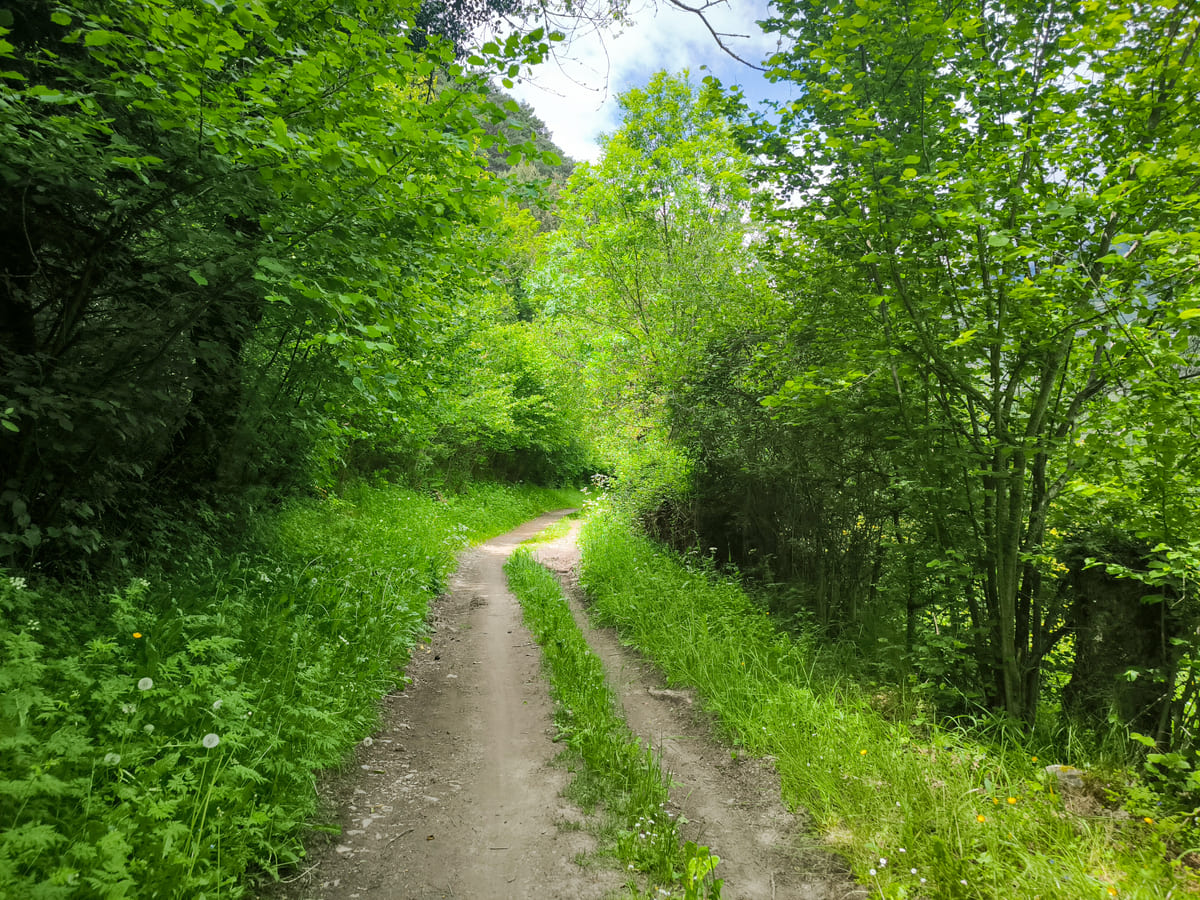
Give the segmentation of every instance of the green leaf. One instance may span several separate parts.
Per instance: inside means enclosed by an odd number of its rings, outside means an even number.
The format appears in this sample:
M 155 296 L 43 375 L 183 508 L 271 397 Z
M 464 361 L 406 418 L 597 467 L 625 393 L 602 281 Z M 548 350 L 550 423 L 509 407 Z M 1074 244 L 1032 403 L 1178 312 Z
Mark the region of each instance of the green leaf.
M 990 247 L 1002 247 L 1010 245 L 1011 240 L 1008 235 L 1000 233 L 994 233 L 988 236 L 987 242 Z
M 12 432 L 19 432 L 20 430 L 18 426 L 13 422 L 4 418 L 3 420 L 0 420 L 0 426 Z
M 84 40 L 85 46 L 92 47 L 104 46 L 113 42 L 118 36 L 115 32 L 103 30 L 95 30 L 87 33 Z
M 71 17 L 66 13 L 61 11 L 57 11 L 51 14 L 51 20 L 54 24 L 62 26 L 69 26 L 72 22 Z M 5 10 L 8 14 L 10 21 L 6 24 L 0 22 L 5 27 L 11 26 L 11 12 Z
M 967 329 L 960 334 L 956 339 L 950 342 L 950 346 L 960 346 L 969 342 L 974 338 L 978 331 L 978 329 Z
M 1186 309 L 1179 312 L 1179 318 L 1185 320 L 1200 317 L 1200 308 L 1189 308 L 1191 309 Z

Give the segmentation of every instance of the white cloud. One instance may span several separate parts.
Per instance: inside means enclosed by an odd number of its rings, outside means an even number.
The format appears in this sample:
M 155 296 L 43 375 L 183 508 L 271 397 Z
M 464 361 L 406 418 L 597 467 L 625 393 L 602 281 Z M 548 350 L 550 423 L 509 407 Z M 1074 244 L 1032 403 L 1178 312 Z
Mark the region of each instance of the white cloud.
M 636 0 L 629 11 L 633 23 L 614 34 L 585 29 L 556 46 L 556 56 L 522 78 L 510 93 L 531 105 L 549 129 L 555 142 L 569 155 L 580 160 L 596 160 L 599 154 L 598 136 L 614 131 L 618 124 L 617 93 L 644 83 L 657 70 L 677 71 L 688 67 L 699 80 L 704 64 L 727 84 L 743 84 L 750 99 L 779 94 L 759 73 L 736 62 L 722 51 L 700 17 L 682 10 L 663 0 Z M 706 16 L 717 32 L 737 37 L 722 37 L 723 41 L 742 58 L 757 64 L 776 50 L 775 38 L 763 34 L 754 21 L 767 15 L 766 0 L 728 0 L 707 10 Z

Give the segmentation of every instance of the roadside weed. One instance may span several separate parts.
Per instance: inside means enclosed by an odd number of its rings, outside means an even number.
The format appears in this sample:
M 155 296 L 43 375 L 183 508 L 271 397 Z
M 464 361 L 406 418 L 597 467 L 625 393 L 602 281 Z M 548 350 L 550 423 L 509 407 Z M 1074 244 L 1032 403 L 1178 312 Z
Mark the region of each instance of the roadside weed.
M 1161 825 L 1098 807 L 1083 815 L 1065 808 L 1056 784 L 1043 771 L 1046 761 L 1010 735 L 997 744 L 983 743 L 967 733 L 885 716 L 874 707 L 871 695 L 846 678 L 825 675 L 817 642 L 783 634 L 732 578 L 687 563 L 633 533 L 627 521 L 603 508 L 586 521 L 582 534 L 582 581 L 599 622 L 619 628 L 622 638 L 657 663 L 673 686 L 695 686 L 705 708 L 715 713 L 734 751 L 775 757 L 786 803 L 807 808 L 830 848 L 844 856 L 857 878 L 884 898 L 1167 897 L 1184 873 L 1176 852 L 1168 854 Z
M 356 489 L 344 498 L 297 504 L 260 526 L 258 538 L 240 552 L 213 558 L 206 553 L 169 573 L 148 571 L 96 596 L 74 597 L 52 584 L 0 577 L 0 897 L 234 897 L 246 895 L 248 869 L 268 879 L 303 857 L 304 826 L 316 812 L 315 770 L 339 765 L 376 724 L 377 700 L 398 683 L 410 649 L 423 633 L 427 603 L 448 578 L 459 548 L 505 531 L 539 512 L 579 502 L 576 493 L 484 486 L 438 501 L 422 493 L 393 487 Z

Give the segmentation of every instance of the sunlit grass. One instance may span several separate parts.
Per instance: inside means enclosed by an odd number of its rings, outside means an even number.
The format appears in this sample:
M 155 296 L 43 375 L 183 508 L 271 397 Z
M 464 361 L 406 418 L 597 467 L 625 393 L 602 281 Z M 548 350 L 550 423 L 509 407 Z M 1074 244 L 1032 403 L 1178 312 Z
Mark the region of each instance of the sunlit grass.
M 925 725 L 919 730 L 875 710 L 869 694 L 848 680 L 826 674 L 816 642 L 785 636 L 735 582 L 704 567 L 689 566 L 635 534 L 619 516 L 601 514 L 588 519 L 582 534 L 582 581 L 593 601 L 594 614 L 659 665 L 672 685 L 696 687 L 706 708 L 717 714 L 727 740 L 738 750 L 776 757 L 786 803 L 808 808 L 825 844 L 845 857 L 856 877 L 881 897 L 986 898 L 1167 897 L 1179 885 L 1157 825 L 1118 814 L 1077 815 L 1067 811 L 1043 770 L 1046 761 L 1011 737 L 999 746 L 974 740 L 969 734 Z
M 460 548 L 503 532 L 548 509 L 580 505 L 578 492 L 487 485 L 442 498 L 394 487 L 355 489 L 343 498 L 295 505 L 258 527 L 259 539 L 236 554 L 216 558 L 178 546 L 171 576 L 148 572 L 101 596 L 82 597 L 0 576 L 0 897 L 147 896 L 243 896 L 249 888 L 244 875 L 252 868 L 268 879 L 302 858 L 305 826 L 316 812 L 315 770 L 337 766 L 376 725 L 378 698 L 401 682 L 409 650 L 423 636 L 428 600 L 443 589 Z M 43 626 L 47 607 L 88 610 L 76 621 Z

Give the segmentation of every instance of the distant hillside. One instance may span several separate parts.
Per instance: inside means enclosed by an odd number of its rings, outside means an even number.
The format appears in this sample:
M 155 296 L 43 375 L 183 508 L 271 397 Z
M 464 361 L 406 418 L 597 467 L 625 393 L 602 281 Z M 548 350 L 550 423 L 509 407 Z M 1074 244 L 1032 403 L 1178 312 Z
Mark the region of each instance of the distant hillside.
M 537 157 L 524 159 L 516 166 L 508 165 L 503 143 L 493 145 L 486 150 L 488 170 L 502 177 L 522 183 L 548 181 L 546 188 L 548 205 L 551 209 L 560 190 L 572 173 L 576 164 L 551 138 L 548 127 L 536 114 L 530 105 L 517 100 L 518 111 L 510 114 L 509 122 L 501 124 L 487 123 L 484 128 L 493 136 L 502 133 L 509 143 L 526 141 L 532 138 L 539 151 L 554 153 L 561 161 L 554 166 Z M 521 205 L 528 207 L 546 230 L 557 228 L 557 220 L 549 210 L 534 202 Z M 493 89 L 489 94 L 489 99 L 499 105 L 515 99 L 502 89 Z

